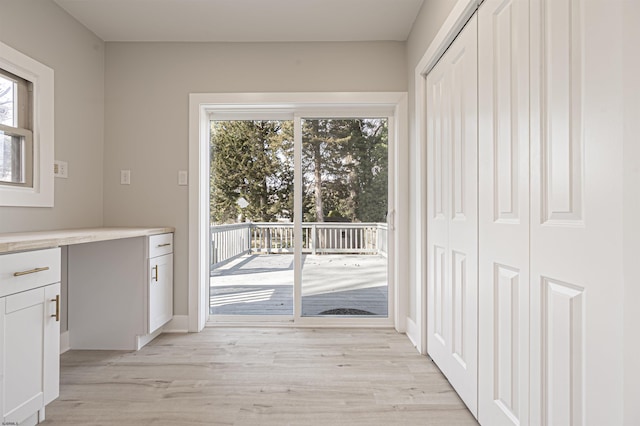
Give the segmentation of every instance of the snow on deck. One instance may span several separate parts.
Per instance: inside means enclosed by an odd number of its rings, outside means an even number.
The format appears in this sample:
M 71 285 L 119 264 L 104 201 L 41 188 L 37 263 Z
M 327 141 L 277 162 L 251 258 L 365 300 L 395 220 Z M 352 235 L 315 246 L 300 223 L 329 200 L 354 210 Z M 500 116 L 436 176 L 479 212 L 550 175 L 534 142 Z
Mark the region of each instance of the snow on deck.
M 302 282 L 302 316 L 316 316 L 322 312 L 335 309 L 356 309 L 369 312 L 377 316 L 388 316 L 387 258 L 377 255 L 303 255 Z M 211 271 L 210 286 L 210 313 L 218 315 L 293 315 L 293 255 L 283 254 L 251 254 L 241 256 L 234 260 Z

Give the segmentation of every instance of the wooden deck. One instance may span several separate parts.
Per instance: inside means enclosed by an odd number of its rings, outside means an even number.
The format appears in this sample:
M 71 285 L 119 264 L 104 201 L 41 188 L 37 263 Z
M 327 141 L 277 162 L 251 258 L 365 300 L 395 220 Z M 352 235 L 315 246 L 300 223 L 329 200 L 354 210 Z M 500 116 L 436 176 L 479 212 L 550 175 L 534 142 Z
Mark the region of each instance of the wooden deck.
M 316 316 L 328 311 L 339 309 L 357 310 L 370 312 L 371 316 L 386 317 L 388 312 L 387 259 L 377 255 L 303 255 L 302 286 L 302 316 Z M 242 256 L 229 263 L 215 269 L 211 272 L 210 287 L 210 313 L 216 315 L 293 315 L 293 256 L 284 254 L 258 255 L 254 254 Z

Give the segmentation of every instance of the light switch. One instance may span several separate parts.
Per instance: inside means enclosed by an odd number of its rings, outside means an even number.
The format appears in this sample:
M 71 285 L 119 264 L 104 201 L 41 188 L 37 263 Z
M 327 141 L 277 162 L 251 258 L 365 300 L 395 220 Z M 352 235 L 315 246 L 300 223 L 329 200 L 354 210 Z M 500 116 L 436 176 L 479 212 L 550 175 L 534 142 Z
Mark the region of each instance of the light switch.
M 189 185 L 188 184 L 188 172 L 185 170 L 182 170 L 178 171 L 178 185 L 183 186 Z
M 64 161 L 56 160 L 54 162 L 54 175 L 55 177 L 64 178 L 68 178 L 68 163 Z
M 123 185 L 130 185 L 131 181 L 131 179 L 130 170 L 121 170 L 120 173 L 120 184 Z

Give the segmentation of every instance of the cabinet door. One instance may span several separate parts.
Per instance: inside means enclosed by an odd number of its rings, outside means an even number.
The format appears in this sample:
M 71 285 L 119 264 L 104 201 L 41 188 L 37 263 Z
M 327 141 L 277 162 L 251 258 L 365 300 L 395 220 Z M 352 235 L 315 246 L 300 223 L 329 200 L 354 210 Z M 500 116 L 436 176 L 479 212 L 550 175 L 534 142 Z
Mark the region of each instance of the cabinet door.
M 60 283 L 50 285 L 19 293 L 0 299 L 0 357 L 4 357 L 0 366 L 2 370 L 1 394 L 2 414 L 3 422 L 11 422 L 20 423 L 41 409 L 49 402 L 58 396 L 59 376 L 59 323 L 55 317 L 57 303 L 56 296 L 60 294 Z
M 173 254 L 168 254 L 149 259 L 149 311 L 149 321 L 148 328 L 150 333 L 155 331 L 170 320 L 173 314 Z
M 44 404 L 46 405 L 58 398 L 59 394 L 60 362 L 60 325 L 61 293 L 60 284 L 56 283 L 45 287 L 44 314 L 44 374 L 43 382 L 44 390 Z

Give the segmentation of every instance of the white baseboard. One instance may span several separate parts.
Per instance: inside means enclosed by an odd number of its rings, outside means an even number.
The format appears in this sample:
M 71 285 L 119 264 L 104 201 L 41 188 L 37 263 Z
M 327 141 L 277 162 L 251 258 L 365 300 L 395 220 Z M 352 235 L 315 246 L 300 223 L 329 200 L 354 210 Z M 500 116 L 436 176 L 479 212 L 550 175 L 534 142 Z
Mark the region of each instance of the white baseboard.
M 161 328 L 150 334 L 139 336 L 136 337 L 136 350 L 139 350 L 150 342 L 158 336 L 163 332 L 162 328 Z
M 61 333 L 60 336 L 60 354 L 62 354 L 69 350 L 70 350 L 69 332 L 68 330 L 66 331 Z
M 163 333 L 187 333 L 189 329 L 188 319 L 188 315 L 174 315 L 172 320 L 170 320 L 167 324 L 163 326 Z
M 161 329 L 150 335 L 139 337 L 138 345 L 138 349 L 145 345 L 156 337 L 161 333 L 188 333 L 188 315 L 177 315 Z M 60 334 L 60 355 L 70 350 L 70 341 L 69 332 L 68 330 Z
M 420 330 L 418 326 L 411 318 L 407 317 L 406 320 L 406 334 L 407 336 L 419 352 L 421 352 L 421 347 Z

